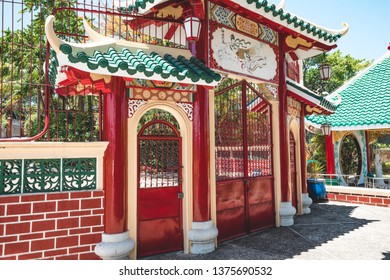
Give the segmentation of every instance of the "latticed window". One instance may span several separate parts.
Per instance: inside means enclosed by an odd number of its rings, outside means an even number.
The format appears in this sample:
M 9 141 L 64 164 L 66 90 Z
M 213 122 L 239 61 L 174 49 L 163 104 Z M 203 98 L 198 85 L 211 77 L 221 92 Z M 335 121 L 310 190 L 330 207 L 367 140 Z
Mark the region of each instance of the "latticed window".
M 147 112 L 140 120 L 138 130 L 139 172 L 139 188 L 173 187 L 178 186 L 180 182 L 181 172 L 181 139 L 179 130 L 179 126 L 175 118 L 169 112 L 154 109 Z
M 215 141 L 216 143 L 216 172 L 217 180 L 226 180 L 238 178 L 256 177 L 272 175 L 271 124 L 271 106 L 263 96 L 252 86 L 244 81 L 236 83 L 232 80 L 228 80 L 220 86 L 221 90 L 217 91 L 215 99 L 216 129 Z

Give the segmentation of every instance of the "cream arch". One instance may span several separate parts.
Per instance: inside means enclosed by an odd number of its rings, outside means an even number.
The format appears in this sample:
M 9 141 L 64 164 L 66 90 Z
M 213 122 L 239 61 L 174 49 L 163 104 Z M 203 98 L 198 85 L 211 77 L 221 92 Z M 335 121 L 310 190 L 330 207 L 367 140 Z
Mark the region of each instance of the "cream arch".
M 295 210 L 297 210 L 297 214 L 299 215 L 303 214 L 302 199 L 302 179 L 301 172 L 302 168 L 301 163 L 300 142 L 303 139 L 300 139 L 299 125 L 299 121 L 298 119 L 294 117 L 290 119 L 289 126 L 289 131 L 291 131 L 293 135 L 296 144 L 295 145 L 295 151 L 296 161 L 295 165 L 296 167 L 296 172 L 297 200 L 298 200 L 297 205 L 298 209 Z M 290 145 L 288 145 L 288 151 L 289 163 L 290 161 Z M 290 181 L 289 186 L 291 189 L 291 183 Z M 292 177 L 289 177 L 289 181 L 290 179 Z
M 148 111 L 152 109 L 159 109 L 164 110 L 172 114 L 176 119 L 180 127 L 180 132 L 182 139 L 183 186 L 182 184 L 184 196 L 183 201 L 183 213 L 182 211 L 183 227 L 184 252 L 189 254 L 189 245 L 188 233 L 190 230 L 193 219 L 192 170 L 192 124 L 183 110 L 173 102 L 162 101 L 158 100 L 149 100 L 146 104 L 142 106 L 135 112 L 131 118 L 128 118 L 128 134 L 127 139 L 128 149 L 127 172 L 128 176 L 127 197 L 127 222 L 130 239 L 131 237 L 137 245 L 137 157 L 137 126 L 142 116 Z M 137 253 L 137 248 L 136 246 L 130 255 L 130 259 L 136 259 Z

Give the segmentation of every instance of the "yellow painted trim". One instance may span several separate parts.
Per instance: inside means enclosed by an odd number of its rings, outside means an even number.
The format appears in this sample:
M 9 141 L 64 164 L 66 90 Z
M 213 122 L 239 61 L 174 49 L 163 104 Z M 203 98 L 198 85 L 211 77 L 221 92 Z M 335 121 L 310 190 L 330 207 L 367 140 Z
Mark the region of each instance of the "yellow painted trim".
M 279 101 L 270 100 L 272 107 L 272 127 L 273 157 L 274 189 L 275 213 L 275 217 L 276 227 L 280 227 L 280 212 L 281 196 L 280 163 L 280 134 L 278 133 L 279 129 Z
M 300 142 L 301 141 L 300 137 L 298 120 L 294 117 L 292 117 L 289 124 L 289 129 L 292 133 L 295 141 L 295 152 L 296 160 L 295 164 L 296 168 L 296 178 L 297 194 L 297 198 L 298 202 L 297 205 L 298 209 L 296 209 L 298 215 L 302 215 L 303 213 L 302 200 L 302 179 L 301 172 L 302 168 L 301 163 Z M 288 145 L 288 149 L 289 153 L 288 152 L 289 161 L 291 160 L 290 157 L 290 145 Z M 291 189 L 291 176 L 289 176 L 289 183 Z
M 97 158 L 97 190 L 103 190 L 103 161 L 104 153 L 109 142 L 9 142 L 7 143 L 0 143 L 0 159 L 23 159 L 66 158 L 84 158 L 86 157 Z
M 137 126 L 142 116 L 148 111 L 152 109 L 159 109 L 167 111 L 173 115 L 179 123 L 182 140 L 183 186 L 183 191 L 184 195 L 183 202 L 183 226 L 184 252 L 189 254 L 189 249 L 190 243 L 188 237 L 188 233 L 191 228 L 193 219 L 193 202 L 192 187 L 193 183 L 192 174 L 192 145 L 192 124 L 183 110 L 177 106 L 175 102 L 156 100 L 149 100 L 148 103 L 139 108 L 132 117 L 128 119 L 128 177 L 127 200 L 127 221 L 129 236 L 137 243 L 137 164 Z M 137 253 L 137 245 L 130 255 L 130 259 L 136 259 Z

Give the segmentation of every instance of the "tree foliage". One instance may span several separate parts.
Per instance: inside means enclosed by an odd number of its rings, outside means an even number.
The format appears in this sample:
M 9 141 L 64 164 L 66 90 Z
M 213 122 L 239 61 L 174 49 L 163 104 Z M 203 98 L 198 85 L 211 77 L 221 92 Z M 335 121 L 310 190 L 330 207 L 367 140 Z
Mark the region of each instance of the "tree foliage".
M 96 140 L 97 119 L 92 113 L 97 110 L 93 97 L 77 96 L 70 98 L 65 98 L 55 95 L 52 87 L 47 84 L 45 69 L 45 64 L 48 60 L 48 53 L 44 29 L 45 20 L 49 15 L 54 14 L 56 18 L 53 26 L 59 37 L 68 41 L 79 42 L 83 41 L 84 30 L 76 9 L 62 9 L 76 7 L 76 0 L 46 0 L 42 1 L 32 0 L 23 0 L 23 6 L 14 7 L 24 7 L 18 12 L 22 15 L 30 14 L 31 19 L 19 27 L 11 30 L 10 28 L 3 30 L 0 40 L 0 75 L 1 79 L 0 104 L 0 115 L 3 129 L 7 127 L 9 118 L 23 123 L 23 130 L 27 136 L 33 136 L 39 133 L 43 128 L 43 121 L 46 108 L 49 109 L 50 119 L 49 133 L 44 136 L 66 141 L 75 141 Z M 50 105 L 45 103 L 45 89 L 49 91 Z
M 347 81 L 353 77 L 360 71 L 368 66 L 373 62 L 363 59 L 357 59 L 353 58 L 349 55 L 343 55 L 339 50 L 329 54 L 325 54 L 310 58 L 304 61 L 304 86 L 320 94 L 332 93 L 345 83 Z M 316 161 L 322 166 L 326 163 L 325 140 L 323 135 L 307 133 L 307 144 L 309 152 L 309 159 Z M 332 73 L 330 80 L 324 83 L 320 78 L 319 71 L 319 66 L 326 61 L 331 65 Z
M 365 59 L 356 59 L 348 55 L 343 56 L 341 52 L 338 50 L 332 53 L 320 55 L 304 60 L 304 86 L 316 92 L 321 93 L 325 91 L 329 93 L 333 92 L 351 78 L 355 76 L 358 72 L 370 65 L 372 62 Z M 326 82 L 324 82 L 320 79 L 319 70 L 318 71 L 320 65 L 326 61 L 330 65 L 332 69 L 332 74 L 330 80 Z

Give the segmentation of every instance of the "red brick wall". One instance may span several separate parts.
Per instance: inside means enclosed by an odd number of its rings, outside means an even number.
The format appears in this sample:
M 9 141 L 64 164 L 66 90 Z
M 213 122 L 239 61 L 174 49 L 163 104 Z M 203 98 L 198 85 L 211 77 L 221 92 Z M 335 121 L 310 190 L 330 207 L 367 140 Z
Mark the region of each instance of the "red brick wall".
M 15 196 L 0 196 L 0 259 L 22 260 L 27 259 L 57 259 L 66 260 L 99 259 L 94 253 L 94 246 L 100 242 L 103 231 L 103 191 L 82 191 L 76 192 L 25 195 Z
M 352 194 L 335 192 L 331 192 L 327 191 L 327 197 L 329 200 L 345 202 L 360 204 L 365 204 L 379 206 L 386 207 L 390 207 L 390 194 L 387 196 L 368 195 L 366 194 Z

